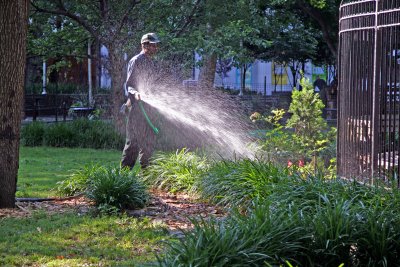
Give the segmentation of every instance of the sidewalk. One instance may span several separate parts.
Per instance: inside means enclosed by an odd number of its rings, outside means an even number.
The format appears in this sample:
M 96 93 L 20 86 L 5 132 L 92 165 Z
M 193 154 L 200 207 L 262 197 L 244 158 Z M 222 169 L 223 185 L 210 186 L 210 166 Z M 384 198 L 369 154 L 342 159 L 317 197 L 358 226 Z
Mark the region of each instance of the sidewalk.
M 58 117 L 58 121 L 56 121 L 56 117 L 54 115 L 52 116 L 41 116 L 36 118 L 36 121 L 39 122 L 50 123 L 63 122 L 63 117 L 61 116 Z M 22 125 L 28 124 L 33 122 L 33 117 L 29 116 L 31 117 L 25 117 L 22 121 Z M 72 117 L 68 116 L 66 117 L 66 121 L 72 121 L 73 119 Z

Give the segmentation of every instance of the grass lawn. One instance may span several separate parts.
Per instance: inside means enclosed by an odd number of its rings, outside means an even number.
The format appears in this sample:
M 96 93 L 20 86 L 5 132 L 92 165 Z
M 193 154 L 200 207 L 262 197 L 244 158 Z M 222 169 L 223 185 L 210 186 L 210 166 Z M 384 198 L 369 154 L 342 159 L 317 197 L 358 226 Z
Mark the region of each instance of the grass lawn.
M 161 241 L 170 238 L 166 227 L 160 223 L 154 223 L 147 219 L 140 219 L 124 216 L 95 216 L 90 212 L 84 215 L 71 211 L 65 213 L 51 214 L 43 209 L 35 210 L 30 217 L 0 218 L 0 266 L 135 266 L 156 261 L 155 254 L 163 250 Z M 75 171 L 81 169 L 85 164 L 96 163 L 102 165 L 118 165 L 122 151 L 39 147 L 21 147 L 20 154 L 20 164 L 18 185 L 19 189 L 17 196 L 22 197 L 44 197 L 57 195 L 55 188 L 57 182 L 66 178 Z
M 136 266 L 146 262 L 156 261 L 155 254 L 162 250 L 160 241 L 168 238 L 167 231 L 160 225 L 156 225 L 145 219 L 141 220 L 133 218 L 112 216 L 92 217 L 88 215 L 81 216 L 71 213 L 51 215 L 38 211 L 30 218 L 0 218 L 0 266 L 122 266 Z
M 65 179 L 74 172 L 82 168 L 85 164 L 95 163 L 102 165 L 110 165 L 118 166 L 121 155 L 121 151 L 113 150 L 99 150 L 91 149 L 69 148 L 37 147 L 25 147 L 21 146 L 20 151 L 20 156 L 19 171 L 16 197 L 43 197 L 56 196 L 56 183 Z

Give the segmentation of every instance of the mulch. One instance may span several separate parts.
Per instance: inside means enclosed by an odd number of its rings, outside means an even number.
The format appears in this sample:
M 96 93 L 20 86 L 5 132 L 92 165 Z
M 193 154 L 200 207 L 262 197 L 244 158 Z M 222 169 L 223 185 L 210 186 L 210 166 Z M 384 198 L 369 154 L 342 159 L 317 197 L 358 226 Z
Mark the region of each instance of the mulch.
M 180 193 L 174 194 L 156 190 L 151 191 L 151 198 L 149 203 L 144 209 L 136 210 L 126 210 L 126 215 L 138 218 L 149 218 L 154 222 L 160 223 L 167 226 L 171 234 L 175 234 L 179 235 L 182 229 L 189 229 L 193 226 L 190 220 L 192 218 L 222 218 L 227 215 L 222 208 L 200 201 L 189 195 Z M 78 214 L 87 214 L 93 208 L 93 204 L 83 196 L 80 196 L 75 198 L 55 199 L 51 201 L 31 202 L 16 202 L 16 208 L 12 209 L 0 209 L 0 218 L 10 217 L 19 218 L 30 217 L 34 211 L 42 210 L 50 215 L 74 211 Z

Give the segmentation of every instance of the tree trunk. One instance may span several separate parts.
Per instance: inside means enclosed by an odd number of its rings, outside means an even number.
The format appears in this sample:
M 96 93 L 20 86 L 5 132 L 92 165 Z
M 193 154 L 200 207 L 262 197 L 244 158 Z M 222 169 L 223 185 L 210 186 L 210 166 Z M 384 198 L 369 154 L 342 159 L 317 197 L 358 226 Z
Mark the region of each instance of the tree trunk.
M 124 65 L 125 63 L 123 59 L 123 53 L 111 45 L 109 48 L 110 72 L 112 83 L 112 116 L 116 124 L 117 128 L 121 133 L 125 133 L 125 124 L 124 115 L 121 115 L 119 111 L 122 104 L 126 101 L 126 97 L 124 95 L 124 84 L 126 77 L 126 71 Z
M 0 0 L 0 87 L 1 85 L 0 94 L 0 165 L 0 208 L 13 208 L 15 205 L 15 196 L 18 170 L 19 152 L 19 143 L 21 119 L 21 113 L 23 94 L 26 53 L 26 43 L 28 8 L 29 0 Z
M 334 39 L 333 40 L 332 33 L 336 33 L 337 35 L 338 29 L 333 29 L 331 25 L 332 23 L 324 17 L 320 10 L 311 6 L 309 3 L 305 2 L 300 2 L 299 6 L 303 11 L 314 19 L 316 20 L 316 21 L 319 25 L 320 26 L 323 38 L 327 45 L 330 51 L 335 58 L 337 58 L 337 43 L 336 38 Z M 334 24 L 335 26 L 338 24 Z
M 243 67 L 243 74 L 242 72 L 241 83 L 242 81 L 241 85 L 242 95 L 245 92 L 246 88 L 246 74 L 248 69 L 247 64 L 243 64 L 242 69 Z
M 95 57 L 96 75 L 96 84 L 95 86 L 97 94 L 100 90 L 98 89 L 101 89 L 101 69 L 102 71 L 101 63 L 102 65 L 101 60 L 100 43 L 98 39 L 95 39 L 95 52 L 96 56 Z
M 204 59 L 204 63 L 201 69 L 199 76 L 199 80 L 198 82 L 201 88 L 208 89 L 209 89 L 213 88 L 214 84 L 215 75 L 216 69 L 217 58 L 216 54 L 213 53 Z

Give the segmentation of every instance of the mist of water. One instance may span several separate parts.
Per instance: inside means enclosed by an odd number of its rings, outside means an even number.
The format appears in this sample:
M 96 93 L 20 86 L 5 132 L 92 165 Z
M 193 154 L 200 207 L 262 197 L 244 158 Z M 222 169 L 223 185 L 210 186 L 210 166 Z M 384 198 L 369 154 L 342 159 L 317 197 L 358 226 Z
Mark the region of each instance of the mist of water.
M 141 83 L 141 99 L 149 106 L 155 109 L 162 119 L 155 120 L 154 124 L 159 123 L 155 126 L 160 128 L 159 137 L 167 142 L 169 148 L 180 148 L 184 147 L 195 148 L 201 148 L 207 151 L 227 158 L 238 157 L 253 157 L 253 153 L 248 145 L 251 140 L 249 133 L 251 127 L 248 116 L 244 113 L 241 107 L 240 100 L 235 100 L 230 96 L 216 89 L 194 88 L 186 88 L 181 85 L 167 81 L 164 79 L 162 83 L 158 83 L 156 86 L 152 85 L 152 89 L 145 83 Z

